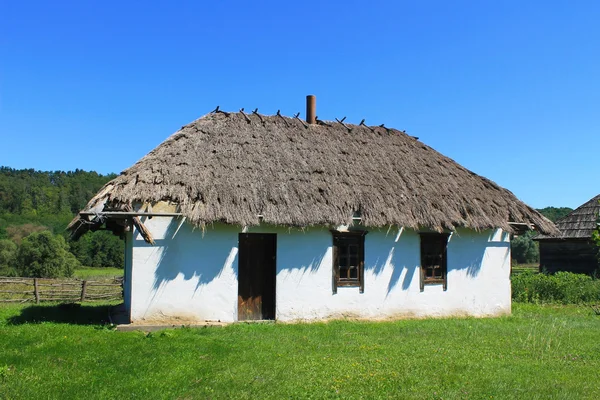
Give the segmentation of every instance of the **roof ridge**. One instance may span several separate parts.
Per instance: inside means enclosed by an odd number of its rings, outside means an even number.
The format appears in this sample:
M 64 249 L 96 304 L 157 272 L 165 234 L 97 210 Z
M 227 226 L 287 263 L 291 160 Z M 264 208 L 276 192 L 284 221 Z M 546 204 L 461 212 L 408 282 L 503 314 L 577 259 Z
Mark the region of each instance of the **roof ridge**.
M 317 123 L 311 124 L 300 118 L 300 112 L 292 116 L 281 114 L 279 109 L 276 114 L 268 114 L 258 113 L 256 109 L 250 113 L 246 112 L 245 107 L 237 111 L 225 111 L 218 108 L 206 114 L 198 119 L 202 119 L 217 114 L 222 114 L 227 117 L 233 116 L 240 117 L 240 116 L 248 121 L 248 118 L 253 115 L 257 115 L 261 117 L 270 119 L 281 118 L 286 120 L 295 121 L 299 120 L 309 126 L 318 127 L 339 125 L 343 127 L 363 127 L 372 131 L 375 129 L 379 128 L 389 133 L 391 131 L 405 134 L 411 138 L 418 139 L 418 138 L 407 134 L 405 130 L 385 126 L 385 123 L 377 125 L 368 125 L 364 123 L 367 119 L 363 119 L 358 123 L 349 123 L 345 122 L 346 117 L 343 117 L 341 120 L 334 117 L 334 120 L 329 120 L 317 119 Z M 194 120 L 191 124 L 198 120 Z M 263 122 L 261 119 L 259 122 Z

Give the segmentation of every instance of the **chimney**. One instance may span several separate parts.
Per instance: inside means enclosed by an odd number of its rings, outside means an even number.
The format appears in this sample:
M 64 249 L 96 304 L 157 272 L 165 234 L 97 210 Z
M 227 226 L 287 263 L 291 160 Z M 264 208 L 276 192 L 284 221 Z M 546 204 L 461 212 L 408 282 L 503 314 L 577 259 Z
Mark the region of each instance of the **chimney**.
M 316 122 L 316 96 L 312 95 L 307 95 L 306 98 L 306 122 L 310 124 L 315 124 Z

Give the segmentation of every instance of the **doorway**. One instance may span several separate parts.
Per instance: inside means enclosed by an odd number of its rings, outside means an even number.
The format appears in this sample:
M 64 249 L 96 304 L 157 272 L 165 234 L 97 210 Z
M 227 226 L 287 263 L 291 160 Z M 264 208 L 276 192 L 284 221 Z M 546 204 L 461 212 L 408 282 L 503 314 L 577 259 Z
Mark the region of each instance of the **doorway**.
M 239 233 L 238 271 L 238 320 L 275 320 L 276 258 L 276 234 L 252 233 Z

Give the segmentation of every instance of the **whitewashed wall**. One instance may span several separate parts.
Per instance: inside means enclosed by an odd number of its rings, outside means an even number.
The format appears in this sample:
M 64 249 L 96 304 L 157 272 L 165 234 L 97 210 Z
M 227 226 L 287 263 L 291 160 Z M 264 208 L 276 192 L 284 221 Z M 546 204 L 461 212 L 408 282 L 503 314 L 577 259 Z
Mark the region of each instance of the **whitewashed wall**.
M 379 319 L 412 316 L 472 315 L 477 316 L 508 314 L 511 308 L 509 235 L 499 230 L 478 233 L 464 229 L 454 232 L 448 245 L 448 284 L 445 292 L 441 285 L 428 285 L 420 292 L 418 265 L 420 261 L 419 236 L 414 230 L 405 229 L 399 237 L 398 230 L 369 230 L 365 240 L 365 293 L 354 287 L 339 287 L 337 294 L 332 294 L 332 238 L 328 229 L 314 228 L 303 230 L 269 227 L 250 228 L 248 232 L 277 233 L 276 319 L 284 321 L 350 317 Z M 217 224 L 202 231 L 172 218 L 156 217 L 143 221 L 157 241 L 155 247 L 146 244 L 137 231 L 126 239 L 132 262 L 126 262 L 126 276 L 131 281 L 125 283 L 126 305 L 130 305 L 132 321 L 160 321 L 177 317 L 186 322 L 206 320 L 237 321 L 237 244 L 240 227 Z

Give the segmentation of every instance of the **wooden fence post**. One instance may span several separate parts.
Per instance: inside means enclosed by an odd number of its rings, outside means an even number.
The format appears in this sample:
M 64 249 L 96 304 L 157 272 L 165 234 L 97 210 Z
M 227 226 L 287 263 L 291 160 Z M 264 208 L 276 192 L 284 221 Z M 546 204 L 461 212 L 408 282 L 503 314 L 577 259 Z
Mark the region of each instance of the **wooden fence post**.
M 81 292 L 80 301 L 83 302 L 85 298 L 87 285 L 87 280 L 83 280 L 82 284 L 82 288 Z
M 34 281 L 34 293 L 36 304 L 38 304 L 40 300 L 39 289 L 38 285 L 38 281 L 37 278 L 34 278 L 33 283 Z

